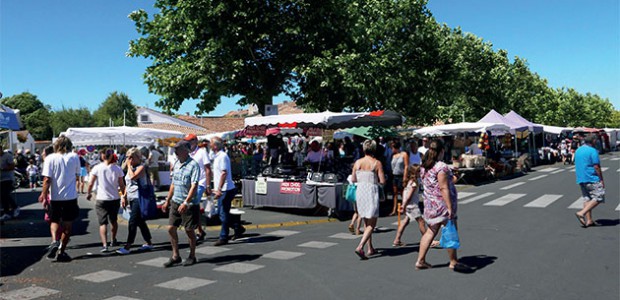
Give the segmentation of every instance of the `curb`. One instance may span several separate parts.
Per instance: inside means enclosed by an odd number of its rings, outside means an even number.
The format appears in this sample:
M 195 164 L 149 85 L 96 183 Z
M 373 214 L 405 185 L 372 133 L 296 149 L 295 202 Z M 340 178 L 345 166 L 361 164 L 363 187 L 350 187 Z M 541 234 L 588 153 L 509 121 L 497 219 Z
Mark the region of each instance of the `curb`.
M 304 221 L 291 221 L 278 223 L 262 224 L 255 224 L 243 225 L 247 229 L 262 229 L 273 228 L 288 227 L 308 225 L 321 224 L 335 222 L 340 222 L 340 220 L 333 218 L 327 218 L 329 219 L 324 219 Z M 169 225 L 154 224 L 147 224 L 147 228 L 155 230 L 167 230 Z M 217 226 L 209 226 L 205 227 L 205 231 L 219 232 L 222 226 Z M 128 225 L 128 221 L 119 217 L 118 224 Z M 182 226 L 177 229 L 181 230 Z

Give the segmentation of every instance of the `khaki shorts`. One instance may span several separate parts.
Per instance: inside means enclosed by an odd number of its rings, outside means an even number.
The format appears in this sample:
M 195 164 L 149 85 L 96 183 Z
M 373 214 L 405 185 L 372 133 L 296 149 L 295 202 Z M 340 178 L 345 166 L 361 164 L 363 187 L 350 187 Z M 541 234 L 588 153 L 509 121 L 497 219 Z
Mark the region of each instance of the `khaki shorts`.
M 159 168 L 157 167 L 149 167 L 148 171 L 150 175 L 151 179 L 152 182 L 156 182 L 158 183 L 160 182 L 159 173 Z
M 200 210 L 199 205 L 192 205 L 184 212 L 186 213 L 181 214 L 178 212 L 179 204 L 172 201 L 169 210 L 169 225 L 173 226 L 178 227 L 182 225 L 186 231 L 190 230 L 194 230 L 198 227 L 200 214 Z

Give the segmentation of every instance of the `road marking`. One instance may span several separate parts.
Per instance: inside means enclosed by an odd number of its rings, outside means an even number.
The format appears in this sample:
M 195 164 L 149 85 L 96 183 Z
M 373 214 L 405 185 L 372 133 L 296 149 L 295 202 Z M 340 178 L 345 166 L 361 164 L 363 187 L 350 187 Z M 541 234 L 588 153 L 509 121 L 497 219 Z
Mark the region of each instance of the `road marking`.
M 550 167 L 551 168 L 547 168 L 539 170 L 541 172 L 551 172 L 559 169 L 560 168 L 556 168 Z
M 549 173 L 551 174 L 555 174 L 560 173 L 566 170 L 563 169 L 558 169 L 560 170 L 557 170 Z
M 139 262 L 136 263 L 138 264 L 155 267 L 163 267 L 163 264 L 167 262 L 169 259 L 169 257 L 160 257 L 156 258 Z
M 571 209 L 579 209 L 579 210 L 583 208 L 583 204 L 584 202 L 582 197 L 579 197 L 578 199 L 571 204 L 568 208 Z
M 609 160 L 614 161 L 620 160 L 620 157 L 617 157 L 613 158 L 609 159 Z
M 476 194 L 472 192 L 458 192 L 458 198 L 461 199 L 474 195 Z
M 190 290 L 211 284 L 216 282 L 216 281 L 197 278 L 189 277 L 178 278 L 173 280 L 155 285 L 155 286 L 165 288 L 178 290 L 182 291 L 186 291 Z
M 277 230 L 266 234 L 268 235 L 284 237 L 293 235 L 299 233 L 299 231 L 281 230 Z
M 576 172 L 575 169 L 576 168 L 574 168 L 569 171 L 571 172 Z
M 242 274 L 248 273 L 262 268 L 266 266 L 262 265 L 260 265 L 245 263 L 232 263 L 230 264 L 225 265 L 213 269 L 214 271 L 229 272 L 229 273 Z
M 196 252 L 201 254 L 208 255 L 212 255 L 227 251 L 231 250 L 232 249 L 223 247 L 207 246 L 203 246 L 205 247 L 196 248 Z
M 298 247 L 304 247 L 311 248 L 324 249 L 332 246 L 337 245 L 337 243 L 325 242 L 313 241 L 312 241 L 298 245 Z
M 542 175 L 532 178 L 530 178 L 529 181 L 533 181 L 549 176 L 547 175 Z
M 492 192 L 488 192 L 471 198 L 463 201 L 459 201 L 459 204 L 467 204 L 478 200 L 492 195 L 495 194 Z
M 492 201 L 488 202 L 483 205 L 487 206 L 503 206 L 520 198 L 526 195 L 527 194 L 508 194 Z
M 113 280 L 131 275 L 132 274 L 106 270 L 102 270 L 97 272 L 86 274 L 79 276 L 73 278 L 76 279 L 99 283 L 108 281 Z
M 506 190 L 522 185 L 526 183 L 524 182 L 518 182 L 516 183 L 515 183 L 511 185 L 500 188 L 502 190 Z
M 339 233 L 329 236 L 331 238 L 345 239 L 349 240 L 356 239 L 361 237 L 361 235 L 354 235 L 350 233 Z
M 561 198 L 563 195 L 546 194 L 542 196 L 531 202 L 527 203 L 524 207 L 533 207 L 542 208 L 546 207 L 557 200 Z
M 617 169 L 616 172 L 620 172 L 620 169 Z
M 113 297 L 112 297 L 104 299 L 105 300 L 142 300 L 137 298 L 133 298 L 122 296 L 115 296 Z
M 265 254 L 261 257 L 276 259 L 281 260 L 288 260 L 301 256 L 306 254 L 304 253 L 298 252 L 282 251 L 278 250 L 270 253 Z
M 620 203 L 616 208 L 615 210 L 618 211 L 620 211 Z
M 609 167 L 603 167 L 601 168 L 602 172 L 603 172 L 609 169 Z
M 1 299 L 13 300 L 14 299 L 32 299 L 49 296 L 55 294 L 60 293 L 60 291 L 41 287 L 35 286 L 25 288 L 2 293 Z

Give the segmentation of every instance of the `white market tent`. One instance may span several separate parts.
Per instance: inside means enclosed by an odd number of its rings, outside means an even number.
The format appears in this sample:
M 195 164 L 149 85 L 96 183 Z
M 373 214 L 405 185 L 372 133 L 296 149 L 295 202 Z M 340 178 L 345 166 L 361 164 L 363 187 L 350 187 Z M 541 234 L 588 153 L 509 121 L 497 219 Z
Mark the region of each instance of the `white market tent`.
M 483 132 L 490 131 L 494 135 L 499 135 L 507 133 L 510 131 L 510 127 L 506 125 L 498 123 L 474 122 L 476 123 L 468 122 L 464 122 L 460 123 L 448 124 L 426 127 L 420 129 L 414 130 L 414 134 L 425 136 L 427 135 L 431 136 L 438 135 L 451 135 L 459 133 L 476 132 Z
M 97 127 L 75 128 L 70 128 L 65 132 L 59 134 L 70 138 L 74 146 L 103 145 L 126 145 L 147 146 L 157 144 L 157 139 L 161 139 L 173 137 L 182 138 L 184 133 L 175 131 L 136 127 L 120 126 L 118 127 Z
M 401 125 L 404 121 L 404 117 L 396 112 L 385 110 L 386 111 L 362 112 L 343 112 L 339 113 L 327 111 L 319 113 L 308 113 L 281 115 L 250 117 L 245 119 L 245 128 L 255 126 L 303 128 L 316 127 L 332 129 L 336 129 L 366 126 L 396 126 Z
M 536 124 L 543 127 L 543 132 L 553 134 L 559 135 L 563 133 L 567 133 L 571 132 L 574 128 L 570 127 L 562 127 L 546 125 L 540 124 Z

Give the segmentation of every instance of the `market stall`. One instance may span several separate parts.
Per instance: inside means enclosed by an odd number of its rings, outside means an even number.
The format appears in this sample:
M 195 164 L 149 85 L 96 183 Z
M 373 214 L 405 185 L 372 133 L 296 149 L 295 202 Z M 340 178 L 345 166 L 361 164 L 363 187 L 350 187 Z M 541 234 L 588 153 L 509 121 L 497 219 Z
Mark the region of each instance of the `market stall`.
M 255 177 L 247 177 L 242 180 L 244 204 L 254 206 L 298 208 L 314 208 L 318 205 L 337 210 L 352 210 L 351 205 L 343 199 L 343 178 L 334 173 L 324 172 L 324 163 L 319 162 L 318 170 L 312 171 L 305 167 L 301 168 L 284 164 L 278 164 Z M 336 113 L 327 111 L 320 113 L 281 115 L 245 118 L 245 132 L 247 136 L 265 136 L 280 129 L 287 128 L 302 129 L 302 134 L 308 137 L 322 136 L 323 130 L 365 126 L 396 126 L 402 124 L 404 119 L 401 115 L 391 111 Z M 313 139 L 317 141 L 321 139 Z

